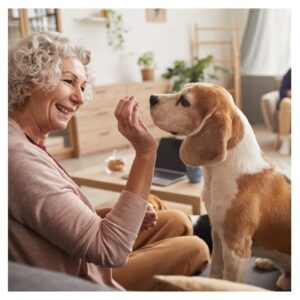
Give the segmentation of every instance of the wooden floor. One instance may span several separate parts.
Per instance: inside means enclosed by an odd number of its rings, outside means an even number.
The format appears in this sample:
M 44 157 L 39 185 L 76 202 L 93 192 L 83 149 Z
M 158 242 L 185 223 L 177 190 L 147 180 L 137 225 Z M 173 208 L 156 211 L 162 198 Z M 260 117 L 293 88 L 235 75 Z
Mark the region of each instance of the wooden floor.
M 274 142 L 276 138 L 275 134 L 269 132 L 265 127 L 261 126 L 254 126 L 253 128 L 257 138 L 259 144 L 264 152 L 267 156 L 273 163 L 277 165 L 280 170 L 289 177 L 291 176 L 291 156 L 283 156 L 278 153 L 273 147 Z M 109 155 L 110 157 L 111 152 L 105 152 L 107 153 L 102 153 L 85 156 L 81 158 L 75 158 L 63 160 L 59 161 L 69 173 L 91 166 L 92 166 L 96 163 L 103 162 Z M 115 203 L 118 198 L 118 193 L 83 187 L 84 191 L 94 205 L 98 207 L 111 207 Z M 191 212 L 191 208 L 189 206 L 172 203 L 168 202 L 167 206 L 180 209 L 188 214 L 192 213 Z M 133 151 L 130 148 L 118 150 L 118 154 L 126 156 Z

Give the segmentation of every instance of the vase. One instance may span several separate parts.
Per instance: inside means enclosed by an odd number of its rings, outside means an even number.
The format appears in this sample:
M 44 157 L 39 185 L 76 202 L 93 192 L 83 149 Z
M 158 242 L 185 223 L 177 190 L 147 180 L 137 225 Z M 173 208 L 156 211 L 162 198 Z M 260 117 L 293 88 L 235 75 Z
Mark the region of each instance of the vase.
M 189 180 L 190 183 L 199 183 L 201 180 L 202 176 L 202 172 L 201 167 L 198 167 L 186 166 L 186 170 L 187 176 Z
M 154 69 L 141 69 L 141 72 L 143 81 L 150 81 L 154 80 Z

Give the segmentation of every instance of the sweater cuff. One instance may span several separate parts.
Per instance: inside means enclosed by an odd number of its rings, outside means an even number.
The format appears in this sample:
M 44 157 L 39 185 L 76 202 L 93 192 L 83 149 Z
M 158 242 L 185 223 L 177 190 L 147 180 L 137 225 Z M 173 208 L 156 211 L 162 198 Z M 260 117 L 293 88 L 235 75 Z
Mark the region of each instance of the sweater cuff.
M 124 228 L 133 233 L 138 233 L 143 222 L 147 207 L 147 201 L 143 198 L 137 195 L 125 190 L 123 190 L 118 201 L 109 213 L 107 217 Z

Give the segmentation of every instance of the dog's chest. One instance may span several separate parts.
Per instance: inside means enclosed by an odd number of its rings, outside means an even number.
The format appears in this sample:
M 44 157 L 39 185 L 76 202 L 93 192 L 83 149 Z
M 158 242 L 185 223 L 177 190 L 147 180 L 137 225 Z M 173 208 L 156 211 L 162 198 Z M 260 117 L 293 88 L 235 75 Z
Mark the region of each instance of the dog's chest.
M 204 168 L 204 186 L 202 196 L 212 224 L 216 229 L 216 226 L 221 226 L 225 218 L 226 211 L 232 206 L 232 203 L 236 196 L 238 189 L 235 176 L 228 176 L 228 174 L 224 174 L 216 172 L 214 172 L 210 169 Z

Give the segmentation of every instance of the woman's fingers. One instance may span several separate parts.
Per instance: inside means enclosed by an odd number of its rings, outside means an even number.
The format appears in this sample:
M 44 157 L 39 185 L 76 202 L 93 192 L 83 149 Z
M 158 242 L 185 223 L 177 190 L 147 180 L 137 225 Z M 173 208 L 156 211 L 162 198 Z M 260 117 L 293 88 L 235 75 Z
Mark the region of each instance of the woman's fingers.
M 124 105 L 126 100 L 125 101 L 125 97 L 124 99 L 120 99 L 118 104 L 117 105 L 115 109 L 114 114 L 117 119 L 119 119 Z
M 126 97 L 120 100 L 115 110 L 115 115 L 116 119 L 125 125 L 130 126 L 134 125 L 132 124 L 137 124 L 138 116 L 137 105 L 138 105 L 136 100 L 134 96 L 130 96 L 132 97 Z
M 146 213 L 143 221 L 143 225 L 150 225 L 157 221 L 157 214 L 154 212 L 150 211 L 146 211 Z
M 130 96 L 132 97 L 127 97 L 120 100 L 115 110 L 115 115 L 118 121 L 118 128 L 120 132 L 125 137 L 130 141 L 133 147 L 137 153 L 143 153 L 152 151 L 156 151 L 157 143 L 140 118 L 139 111 L 138 103 L 135 98 L 136 97 Z
M 156 221 L 148 225 L 147 223 L 147 225 L 143 224 L 142 223 L 141 230 L 148 230 L 156 226 L 157 222 Z
M 131 126 L 132 124 L 132 117 L 133 109 L 136 103 L 137 103 L 135 98 L 133 97 L 131 97 L 125 104 L 123 107 L 121 114 L 121 117 L 124 122 L 127 126 Z
M 140 122 L 139 113 L 139 107 L 138 102 L 136 102 L 133 108 L 132 115 L 132 125 L 136 127 L 138 126 Z

